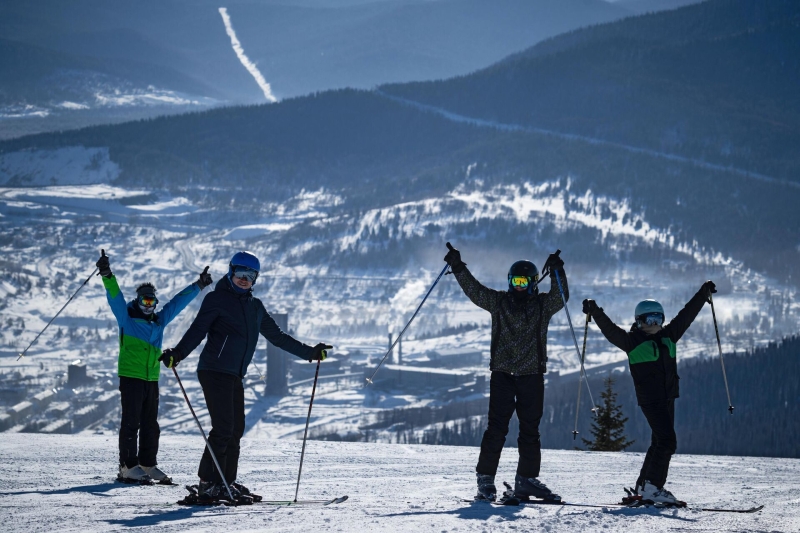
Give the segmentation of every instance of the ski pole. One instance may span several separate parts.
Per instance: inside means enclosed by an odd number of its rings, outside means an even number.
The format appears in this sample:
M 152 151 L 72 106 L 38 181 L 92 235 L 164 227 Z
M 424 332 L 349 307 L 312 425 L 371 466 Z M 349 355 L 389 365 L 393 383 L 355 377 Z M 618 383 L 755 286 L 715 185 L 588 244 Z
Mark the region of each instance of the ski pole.
M 298 494 L 304 456 L 307 435 L 316 387 L 320 368 L 321 358 L 317 362 L 317 363 L 311 396 L 305 428 L 301 453 L 300 463 L 299 468 L 294 502 L 297 502 L 297 498 Z
M 441 272 L 425 295 L 418 307 L 408 322 L 387 351 L 370 377 L 365 380 L 372 385 L 373 379 L 384 362 L 407 329 L 416 316 L 430 294 L 439 281 L 445 273 L 449 265 L 445 265 Z
M 720 359 L 725 386 L 728 401 L 729 405 L 728 410 L 732 416 L 734 408 L 732 405 L 729 389 L 723 358 L 723 351 L 722 353 L 720 338 L 715 313 L 713 301 L 711 294 L 709 292 L 709 303 L 711 304 L 712 316 L 713 319 L 720 357 Z
M 91 279 L 99 269 L 95 268 L 93 272 L 89 276 L 79 287 L 56 314 L 53 317 L 33 340 L 19 355 L 17 362 L 25 355 L 28 350 L 38 339 L 50 325 L 64 309 L 72 300 L 77 294 Z
M 228 494 L 232 503 L 236 501 L 235 500 L 212 448 L 210 444 L 195 412 L 174 366 L 173 365 L 172 369 L 182 391 L 183 395 L 195 421 L 204 439 L 207 448 L 219 473 Z
M 576 440 L 578 433 L 578 423 L 579 411 L 581 395 L 582 376 L 579 376 L 579 381 L 578 386 L 576 408 L 575 420 L 575 424 L 573 432 L 573 440 Z M 587 313 L 584 332 L 583 349 L 581 357 L 581 364 L 583 364 L 585 357 L 589 323 L 591 322 L 591 315 Z
M 577 338 L 575 334 L 563 289 L 557 269 L 552 271 L 555 275 L 558 286 L 572 335 L 577 354 L 580 360 L 580 371 L 579 378 L 585 378 L 585 371 L 583 359 L 579 348 L 578 347 Z M 594 402 L 590 387 L 587 379 L 585 379 L 586 386 L 592 405 L 592 412 L 597 414 L 597 408 Z M 557 250 L 556 255 L 560 254 L 560 250 Z

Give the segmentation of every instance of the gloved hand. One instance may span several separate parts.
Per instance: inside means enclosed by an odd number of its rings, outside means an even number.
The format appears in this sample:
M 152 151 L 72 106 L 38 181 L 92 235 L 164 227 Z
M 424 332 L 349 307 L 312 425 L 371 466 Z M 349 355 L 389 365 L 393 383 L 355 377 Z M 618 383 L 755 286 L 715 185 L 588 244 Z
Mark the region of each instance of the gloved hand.
M 161 357 L 160 355 L 159 360 L 163 363 L 166 368 L 173 368 L 177 366 L 183 358 L 179 356 L 181 355 L 173 348 L 168 349 L 163 351 Z
M 593 299 L 584 299 L 582 303 L 583 307 L 582 308 L 583 313 L 591 316 L 600 309 L 596 303 Z
M 311 358 L 309 362 L 318 361 L 324 361 L 327 357 L 327 349 L 333 348 L 333 346 L 322 343 L 318 343 L 318 344 L 314 346 Z
M 709 280 L 702 285 L 701 290 L 703 290 L 706 298 L 706 300 L 710 300 L 712 294 L 717 292 L 716 287 L 713 281 Z
M 453 273 L 459 273 L 463 271 L 467 264 L 461 260 L 460 252 L 456 249 L 447 241 L 446 245 L 449 250 L 443 260 L 449 264 Z
M 211 276 L 208 272 L 209 266 L 206 266 L 203 272 L 199 274 L 199 278 L 197 282 L 198 286 L 202 290 L 213 283 L 213 280 Z
M 101 256 L 96 263 L 96 265 L 99 270 L 99 274 L 104 277 L 112 277 L 112 272 L 110 268 L 110 264 L 109 257 L 105 255 L 104 249 L 101 249 Z
M 543 270 L 549 270 L 551 271 L 559 269 L 563 269 L 564 262 L 557 253 L 554 253 L 549 255 L 544 265 Z

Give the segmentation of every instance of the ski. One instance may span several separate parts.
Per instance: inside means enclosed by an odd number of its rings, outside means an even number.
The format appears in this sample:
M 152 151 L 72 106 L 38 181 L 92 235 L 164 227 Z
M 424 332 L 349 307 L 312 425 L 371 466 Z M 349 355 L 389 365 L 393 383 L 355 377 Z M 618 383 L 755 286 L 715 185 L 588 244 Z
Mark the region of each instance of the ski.
M 764 508 L 764 505 L 754 507 L 745 509 L 739 509 L 717 508 L 700 508 L 695 510 L 710 512 L 721 512 L 744 513 L 754 513 L 760 511 Z
M 711 512 L 754 513 L 762 510 L 765 505 L 761 505 L 751 508 L 710 508 L 690 507 L 686 504 L 682 505 L 657 505 L 644 502 L 638 503 L 631 503 L 599 504 L 553 500 L 529 499 L 516 499 L 517 503 L 503 503 L 503 499 L 496 501 L 492 501 L 480 499 L 469 499 L 461 498 L 460 501 L 468 503 L 483 502 L 489 503 L 496 506 L 513 505 L 542 505 L 563 506 L 586 507 L 591 508 L 648 509 L 684 509 L 696 511 Z
M 510 498 L 501 498 L 497 500 L 489 500 L 482 498 L 472 498 L 474 499 L 459 498 L 460 501 L 468 503 L 485 503 L 490 504 L 496 506 L 520 506 L 520 500 L 514 497 Z
M 696 511 L 713 512 L 751 513 L 757 512 L 763 509 L 764 505 L 748 508 L 737 509 L 729 508 L 711 508 L 689 507 L 687 503 L 683 501 L 679 501 L 675 504 L 663 503 L 657 503 L 647 500 L 642 500 L 641 496 L 637 495 L 635 489 L 625 487 L 624 489 L 628 496 L 624 497 L 620 505 L 630 508 L 636 508 L 640 507 L 661 509 L 674 508 L 678 509 L 683 508 Z
M 293 506 L 316 505 L 327 506 L 327 505 L 344 503 L 349 498 L 348 494 L 343 496 L 331 499 L 303 500 L 263 500 L 259 503 L 268 505 L 279 506 Z
M 138 480 L 130 478 L 125 478 L 118 474 L 116 481 L 120 483 L 132 485 L 144 485 L 149 486 L 154 485 L 154 481 L 148 477 L 145 479 Z

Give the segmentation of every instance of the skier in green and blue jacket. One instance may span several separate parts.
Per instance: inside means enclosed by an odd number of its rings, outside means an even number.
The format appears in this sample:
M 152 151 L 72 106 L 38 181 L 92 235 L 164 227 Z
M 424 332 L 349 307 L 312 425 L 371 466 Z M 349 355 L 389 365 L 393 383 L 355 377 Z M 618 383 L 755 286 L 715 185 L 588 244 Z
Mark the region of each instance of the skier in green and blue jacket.
M 124 482 L 147 482 L 151 479 L 168 485 L 172 481 L 157 465 L 157 458 L 160 430 L 157 420 L 159 397 L 158 382 L 164 329 L 212 280 L 207 267 L 196 282 L 183 289 L 157 313 L 155 308 L 158 304 L 155 287 L 151 282 L 138 285 L 134 301 L 126 302 L 116 278 L 111 271 L 109 257 L 101 250 L 101 257 L 96 263 L 106 290 L 107 299 L 119 326 L 119 343 L 118 372 L 120 383 L 122 414 L 119 435 L 120 461 L 118 479 Z
M 676 316 L 666 326 L 663 306 L 655 300 L 650 299 L 640 302 L 634 310 L 635 321 L 628 332 L 614 324 L 593 299 L 583 300 L 583 312 L 593 318 L 603 334 L 609 341 L 627 354 L 638 403 L 651 429 L 651 443 L 646 454 L 636 485 L 635 492 L 642 500 L 665 504 L 675 504 L 679 502 L 672 493 L 664 487 L 667 477 L 670 461 L 677 448 L 677 439 L 674 427 L 674 403 L 679 394 L 679 377 L 677 373 L 677 343 L 689 327 L 716 288 L 712 281 L 707 281 Z

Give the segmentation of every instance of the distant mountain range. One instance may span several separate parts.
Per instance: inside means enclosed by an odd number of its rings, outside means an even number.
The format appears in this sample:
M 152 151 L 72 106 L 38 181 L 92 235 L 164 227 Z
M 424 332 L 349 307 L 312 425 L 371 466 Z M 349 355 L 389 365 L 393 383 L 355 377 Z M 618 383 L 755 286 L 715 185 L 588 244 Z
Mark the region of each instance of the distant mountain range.
M 0 138 L 159 115 L 206 108 L 210 106 L 265 102 L 263 93 L 234 53 L 219 11 L 219 2 L 175 0 L 110 3 L 99 0 L 78 0 L 66 3 L 55 0 L 37 0 L 23 3 L 11 2 L 0 4 L 0 69 L 9 74 L 0 79 Z M 496 0 L 466 0 L 305 3 L 257 2 L 234 0 L 224 5 L 246 56 L 257 66 L 279 99 L 337 87 L 371 88 L 381 83 L 444 78 L 473 71 L 558 33 L 623 17 L 632 12 L 600 0 Z

